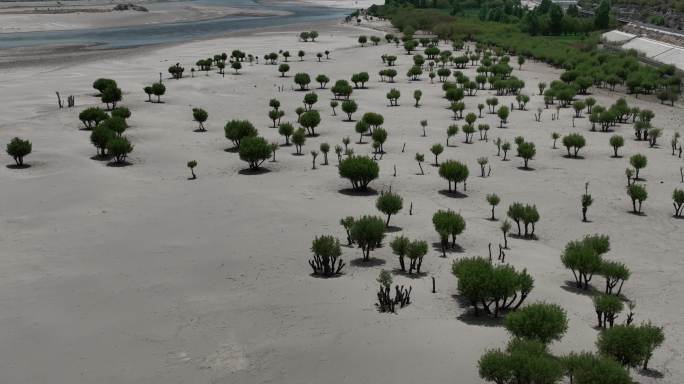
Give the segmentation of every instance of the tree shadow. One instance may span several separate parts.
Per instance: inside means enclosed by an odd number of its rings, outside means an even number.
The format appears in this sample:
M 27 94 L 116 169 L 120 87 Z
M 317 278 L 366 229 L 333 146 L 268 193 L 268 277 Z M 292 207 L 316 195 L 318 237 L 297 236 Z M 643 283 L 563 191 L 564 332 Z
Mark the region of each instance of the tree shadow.
M 452 248 L 449 244 L 449 246 L 447 246 L 446 251 L 445 253 L 449 254 L 456 253 L 464 253 L 465 249 L 458 244 L 455 244 Z M 433 250 L 438 251 L 440 254 L 441 257 L 442 251 L 442 247 L 441 242 L 433 242 L 432 244 Z
M 566 280 L 563 285 L 560 286 L 560 288 L 568 292 L 585 296 L 593 296 L 597 290 L 590 284 L 588 289 L 578 288 L 574 281 Z
M 444 196 L 452 198 L 456 198 L 459 199 L 468 197 L 469 196 L 465 194 L 455 190 L 451 191 L 447 190 L 440 190 L 438 193 Z
M 679 220 L 684 220 L 684 215 L 677 216 L 673 214 L 672 217 L 673 218 Z
M 482 309 L 477 316 L 469 301 L 459 295 L 455 294 L 451 296 L 464 311 L 464 312 L 457 316 L 457 319 L 469 325 L 488 327 L 499 327 L 503 326 L 503 316 L 496 318 L 487 314 Z
M 376 258 L 371 256 L 368 260 L 364 260 L 361 256 L 361 258 L 357 258 L 350 261 L 350 265 L 358 267 L 373 267 L 383 265 L 387 262 L 383 259 Z
M 90 157 L 91 160 L 102 161 L 109 161 L 114 158 L 113 157 L 112 155 L 103 155 L 100 154 Z
M 125 160 L 118 162 L 116 161 L 114 161 L 107 163 L 108 168 L 109 167 L 126 167 L 131 165 L 133 164 Z
M 367 187 L 368 188 L 362 189 L 344 188 L 337 191 L 340 193 L 344 195 L 351 196 L 373 196 L 378 194 L 379 193 L 375 190 Z
M 223 151 L 230 153 L 237 153 L 239 152 L 239 148 L 237 147 L 229 147 L 231 148 L 227 148 Z
M 627 212 L 635 216 L 646 217 L 647 215 L 643 212 L 635 212 L 632 210 L 628 210 Z
M 271 172 L 269 169 L 263 167 L 259 167 L 257 168 L 251 168 L 241 169 L 241 170 L 237 172 L 241 175 L 245 175 L 249 176 L 265 174 Z
M 649 368 L 650 369 L 643 369 L 643 368 L 639 370 L 639 374 L 651 378 L 659 379 L 664 377 L 664 374 L 660 371 Z
M 389 225 L 390 226 L 386 227 L 385 232 L 390 233 L 394 233 L 399 232 L 403 230 L 403 228 L 397 226 Z
M 302 153 L 298 153 L 296 152 L 291 154 L 294 156 L 304 156 L 304 154 Z
M 208 131 L 205 129 L 197 128 L 193 130 L 193 132 L 198 133 L 205 133 Z
M 8 164 L 6 167 L 9 169 L 26 169 L 31 167 L 31 165 L 29 164 L 20 164 L 22 165 L 14 164 Z
M 313 278 L 326 280 L 331 279 L 335 279 L 343 276 L 344 274 L 343 272 L 339 272 L 341 273 L 329 276 L 328 276 L 312 273 L 309 274 L 309 276 L 313 277 Z
M 517 233 L 515 234 L 509 234 L 508 236 L 511 238 L 522 240 L 531 240 L 535 241 L 539 239 L 538 238 L 536 235 L 523 235 L 525 234 L 519 235 Z
M 392 270 L 392 274 L 402 276 L 411 279 L 417 279 L 422 278 L 428 275 L 428 273 L 424 271 L 423 271 L 419 273 L 413 272 L 415 273 L 410 273 L 407 271 L 403 271 L 400 269 L 396 268 Z
M 518 166 L 520 167 L 516 167 L 520 170 L 529 172 L 534 171 L 535 171 L 535 169 L 531 167 Z
M 584 159 L 584 156 L 579 155 L 575 156 L 573 155 L 569 155 L 565 154 L 567 155 L 563 155 L 563 158 L 574 160 L 579 160 Z

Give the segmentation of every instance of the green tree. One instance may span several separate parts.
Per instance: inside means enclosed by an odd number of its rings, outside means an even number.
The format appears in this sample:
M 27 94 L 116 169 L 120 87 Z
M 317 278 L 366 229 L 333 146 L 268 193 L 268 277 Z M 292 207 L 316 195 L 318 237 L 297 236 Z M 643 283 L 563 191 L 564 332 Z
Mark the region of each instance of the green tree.
M 620 296 L 624 282 L 628 280 L 631 274 L 627 266 L 623 263 L 615 261 L 603 261 L 600 268 L 599 274 L 606 279 L 605 294 L 612 294 L 614 289 L 617 287 L 614 295 Z
M 294 77 L 294 82 L 300 87 L 300 91 L 304 91 L 304 90 L 308 89 L 308 85 L 311 81 L 310 76 L 306 73 L 296 73 Z
M 315 110 L 310 110 L 303 113 L 300 117 L 299 121 L 302 126 L 308 131 L 309 136 L 315 136 L 315 128 L 321 123 L 321 118 L 319 112 Z
M 500 121 L 500 128 L 504 128 L 504 124 L 506 123 L 510 112 L 508 107 L 504 106 L 501 106 L 497 111 L 497 116 L 499 117 Z
M 319 147 L 321 153 L 323 153 L 324 157 L 324 161 L 323 165 L 328 165 L 328 154 L 330 150 L 330 146 L 329 144 L 324 142 L 325 143 L 321 143 Z
M 252 124 L 252 123 L 246 120 L 232 120 L 227 122 L 224 128 L 226 138 L 232 141 L 234 145 L 235 149 L 239 149 L 241 141 L 242 140 L 247 137 L 252 137 L 257 135 L 257 131 Z
M 577 158 L 579 150 L 586 145 L 586 141 L 584 137 L 580 134 L 576 133 L 572 133 L 563 137 L 563 145 L 566 147 L 569 157 L 571 156 Z M 571 148 L 574 151 L 571 155 Z
M 278 130 L 280 135 L 284 136 L 286 141 L 285 145 L 288 146 L 290 145 L 289 138 L 293 135 L 294 131 L 294 128 L 292 124 L 288 122 L 281 123 Z
M 249 136 L 242 139 L 239 148 L 239 155 L 240 159 L 248 163 L 249 169 L 254 170 L 258 169 L 264 161 L 271 156 L 271 148 L 269 143 L 263 137 L 253 136 Z
M 390 101 L 390 106 L 398 106 L 398 99 L 399 99 L 401 95 L 400 91 L 394 88 L 393 88 L 386 94 L 386 98 Z
M 208 118 L 208 114 L 204 109 L 198 108 L 194 108 L 192 109 L 193 119 L 199 124 L 199 128 L 198 130 L 202 132 L 206 131 L 205 127 L 204 126 L 204 122 L 206 122 Z
M 127 155 L 132 152 L 134 147 L 126 137 L 120 136 L 122 137 L 114 137 L 107 142 L 106 148 L 108 154 L 114 156 L 116 164 L 123 164 L 126 160 Z
M 100 126 L 104 127 L 114 132 L 118 135 L 121 136 L 126 129 L 127 125 L 124 120 L 118 117 L 111 117 L 101 122 Z
M 6 149 L 7 154 L 12 157 L 16 164 L 16 166 L 20 167 L 24 165 L 23 159 L 32 152 L 32 143 L 28 140 L 24 140 L 15 136 L 11 141 L 7 144 Z
M 580 354 L 572 353 L 560 357 L 560 361 L 563 366 L 566 375 L 572 384 L 632 384 L 633 382 L 628 372 L 617 362 L 612 358 L 585 352 Z
M 610 22 L 610 8 L 611 8 L 609 0 L 602 0 L 599 4 L 598 8 L 596 10 L 594 18 L 594 26 L 598 29 L 608 29 Z
M 525 142 L 518 145 L 517 150 L 518 154 L 524 161 L 524 169 L 529 169 L 528 165 L 528 161 L 533 158 L 536 154 L 536 149 L 534 143 L 529 142 Z
M 648 195 L 647 191 L 644 185 L 633 183 L 627 189 L 628 196 L 631 198 L 633 206 L 633 213 L 637 214 L 641 214 L 642 203 L 647 199 Z M 638 208 L 636 207 L 638 202 Z
M 492 221 L 496 220 L 495 215 L 495 207 L 500 203 L 500 199 L 498 195 L 491 193 L 493 194 L 488 194 L 486 197 L 487 202 L 491 205 L 491 214 L 492 212 L 491 219 Z
M 360 88 L 364 89 L 365 87 L 365 83 L 369 81 L 369 74 L 366 72 L 361 72 L 352 75 L 351 80 L 354 84 L 355 88 L 359 88 L 359 84 L 360 84 Z
M 302 128 L 297 128 L 292 135 L 292 143 L 295 144 L 296 151 L 296 155 L 301 155 L 302 146 L 303 146 L 306 140 L 306 131 Z
M 565 248 L 561 255 L 561 261 L 565 267 L 571 270 L 575 279 L 576 287 L 586 290 L 589 288 L 589 283 L 595 274 L 600 273 L 603 265 L 602 255 L 606 253 L 610 248 L 609 237 L 601 235 L 592 235 L 578 241 L 572 241 L 566 244 Z
M 117 107 L 112 109 L 110 113 L 112 117 L 118 117 L 124 120 L 124 121 L 129 118 L 131 117 L 131 113 L 129 109 L 125 107 Z
M 475 315 L 479 315 L 480 308 L 484 310 L 486 314 L 498 317 L 501 311 L 515 310 L 521 306 L 533 288 L 535 280 L 524 270 L 518 272 L 511 265 L 494 264 L 482 257 L 465 257 L 452 262 L 452 272 L 458 280 L 457 287 L 459 295 L 474 307 Z
M 79 113 L 79 119 L 84 125 L 86 130 L 91 130 L 97 126 L 103 121 L 109 117 L 105 111 L 98 107 L 89 107 Z
M 593 297 L 593 302 L 598 321 L 598 327 L 602 328 L 613 327 L 618 314 L 623 310 L 624 306 L 621 300 L 616 296 L 604 294 L 599 294 Z
M 600 332 L 596 343 L 599 351 L 603 355 L 613 358 L 622 365 L 627 367 L 636 368 L 644 362 L 649 354 L 649 344 L 643 333 L 638 327 L 630 325 L 617 325 L 613 327 L 605 329 Z
M 109 129 L 103 126 L 99 126 L 92 130 L 90 138 L 91 142 L 95 147 L 98 151 L 97 155 L 102 157 L 106 156 L 106 148 L 108 141 L 115 137 L 115 133 Z
M 454 184 L 454 191 L 458 190 L 457 189 L 457 184 L 461 182 L 465 183 L 469 175 L 469 171 L 467 165 L 455 160 L 448 160 L 439 165 L 439 175 L 448 181 L 448 191 L 451 192 L 452 190 L 451 185 L 453 181 Z
M 284 63 L 279 65 L 278 70 L 281 74 L 281 77 L 285 77 L 287 72 L 289 72 L 290 68 L 291 67 L 287 64 Z
M 164 95 L 166 91 L 166 87 L 161 83 L 154 83 L 151 87 L 152 94 L 154 94 L 157 98 L 157 103 L 161 103 L 161 99 L 159 98 Z
M 374 216 L 370 216 L 364 215 L 362 218 L 356 219 L 350 230 L 351 236 L 353 240 L 359 247 L 362 251 L 363 255 L 363 261 L 366 262 L 370 260 L 370 252 L 380 246 L 385 234 L 385 223 L 381 218 Z
M 341 107 L 342 111 L 346 113 L 348 118 L 347 121 L 352 121 L 352 114 L 356 112 L 358 108 L 357 103 L 353 100 L 350 99 L 348 100 L 343 101 Z
M 448 148 L 449 146 L 449 139 L 457 134 L 459 129 L 457 124 L 451 124 L 447 129 L 447 142 L 446 144 Z
M 544 344 L 548 344 L 554 341 L 560 340 L 567 330 L 568 324 L 566 313 L 559 305 L 546 303 L 541 302 L 528 305 L 517 311 L 507 315 L 504 321 L 504 325 L 510 334 L 515 337 L 539 341 Z
M 377 198 L 376 203 L 376 208 L 381 212 L 388 216 L 385 225 L 389 228 L 390 217 L 398 213 L 403 207 L 403 198 L 397 194 L 390 192 L 384 192 Z
M 647 166 L 647 157 L 644 155 L 640 154 L 636 154 L 630 157 L 630 163 L 634 168 L 636 173 L 635 174 L 635 180 L 639 180 L 639 171 Z
M 95 80 L 92 86 L 95 89 L 101 94 L 108 88 L 117 88 L 117 84 L 115 80 L 104 78 L 100 78 L 96 80 Z
M 665 339 L 663 328 L 654 325 L 649 322 L 641 324 L 638 328 L 641 334 L 641 338 L 644 340 L 647 345 L 646 354 L 644 359 L 642 368 L 649 371 L 648 364 L 653 354 L 653 351 L 663 343 Z
M 349 179 L 354 190 L 365 190 L 370 182 L 378 177 L 379 173 L 379 166 L 375 161 L 366 156 L 349 156 L 341 162 L 338 168 L 339 174 L 342 178 Z
M 422 91 L 418 90 L 415 90 L 413 94 L 415 101 L 415 105 L 413 105 L 417 108 L 419 107 L 419 103 L 422 97 Z
M 443 152 L 444 148 L 441 144 L 437 143 L 438 144 L 434 144 L 430 149 L 430 150 L 433 154 L 435 158 L 435 162 L 434 165 L 437 166 L 439 165 L 438 160 L 438 156 Z
M 187 162 L 187 167 L 190 169 L 191 173 L 191 179 L 193 180 L 197 178 L 196 173 L 195 175 L 194 169 L 197 165 L 197 161 L 193 160 Z
M 396 237 L 390 242 L 390 246 L 394 254 L 398 256 L 401 270 L 402 272 L 406 272 L 405 263 L 405 258 L 408 252 L 408 248 L 411 242 L 407 237 L 402 235 Z
M 449 245 L 449 236 L 451 236 L 451 246 L 453 249 L 456 245 L 456 236 L 462 233 L 466 227 L 465 219 L 459 214 L 451 210 L 440 210 L 433 214 L 432 221 L 436 231 L 440 236 L 443 255 L 446 258 L 446 250 Z
M 618 135 L 614 135 L 610 137 L 609 142 L 614 151 L 614 157 L 619 157 L 618 152 L 619 148 L 620 148 L 625 145 L 624 144 L 624 139 L 622 136 Z
M 320 89 L 325 89 L 325 87 L 330 80 L 327 76 L 323 74 L 318 74 L 315 80 L 320 84 Z
M 116 107 L 118 102 L 122 101 L 122 92 L 120 88 L 112 86 L 105 88 L 101 95 L 101 101 L 106 104 L 107 110 L 111 110 L 111 109 Z
M 684 206 L 684 190 L 679 189 L 675 189 L 673 192 L 672 196 L 675 212 L 674 216 L 677 217 L 682 217 L 682 213 Z

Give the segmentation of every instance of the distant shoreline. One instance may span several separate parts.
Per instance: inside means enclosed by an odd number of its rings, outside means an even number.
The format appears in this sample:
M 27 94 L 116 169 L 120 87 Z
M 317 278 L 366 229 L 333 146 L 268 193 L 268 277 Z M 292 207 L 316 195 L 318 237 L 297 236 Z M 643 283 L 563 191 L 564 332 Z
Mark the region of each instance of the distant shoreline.
M 72 31 L 107 28 L 118 28 L 216 20 L 228 17 L 260 17 L 287 16 L 288 12 L 263 8 L 259 9 L 253 9 L 245 7 L 209 5 L 194 1 L 164 2 L 156 1 L 137 1 L 119 0 L 112 2 L 100 0 L 84 3 L 77 0 L 73 4 L 48 6 L 44 5 L 37 7 L 11 2 L 14 6 L 0 8 L 0 33 L 6 34 L 35 32 Z M 126 10 L 122 11 L 114 10 L 115 5 L 129 3 L 145 7 L 147 11 Z M 54 4 L 53 0 L 39 3 Z

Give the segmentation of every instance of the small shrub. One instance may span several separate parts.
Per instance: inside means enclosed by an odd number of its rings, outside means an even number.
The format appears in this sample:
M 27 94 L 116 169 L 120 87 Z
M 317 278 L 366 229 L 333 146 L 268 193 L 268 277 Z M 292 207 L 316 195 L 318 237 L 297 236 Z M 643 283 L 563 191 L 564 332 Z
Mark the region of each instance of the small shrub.
M 341 274 L 340 273 L 345 264 L 340 257 L 342 253 L 338 239 L 333 236 L 326 235 L 317 237 L 312 242 L 311 250 L 313 254 L 313 258 L 308 261 L 313 270 L 313 274 L 326 277 L 330 277 Z
M 7 144 L 6 148 L 6 152 L 12 157 L 15 162 L 17 166 L 24 166 L 24 157 L 28 155 L 32 152 L 32 144 L 30 141 L 21 139 L 17 137 L 15 137 Z

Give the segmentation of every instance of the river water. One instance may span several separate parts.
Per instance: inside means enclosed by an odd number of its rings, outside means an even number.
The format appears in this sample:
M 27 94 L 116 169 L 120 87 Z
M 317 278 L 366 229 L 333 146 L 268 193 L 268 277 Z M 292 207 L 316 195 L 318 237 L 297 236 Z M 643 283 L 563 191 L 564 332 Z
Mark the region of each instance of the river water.
M 15 33 L 0 34 L 0 49 L 46 45 L 96 45 L 104 49 L 136 47 L 155 44 L 181 42 L 202 38 L 219 36 L 224 33 L 238 30 L 277 26 L 296 23 L 311 22 L 341 18 L 350 12 L 348 10 L 287 3 L 279 5 L 271 2 L 267 5 L 262 5 L 252 0 L 198 0 L 194 3 L 199 5 L 226 6 L 259 10 L 263 9 L 285 11 L 291 13 L 283 16 L 251 17 L 231 16 L 223 18 L 211 20 L 141 26 L 57 31 Z

